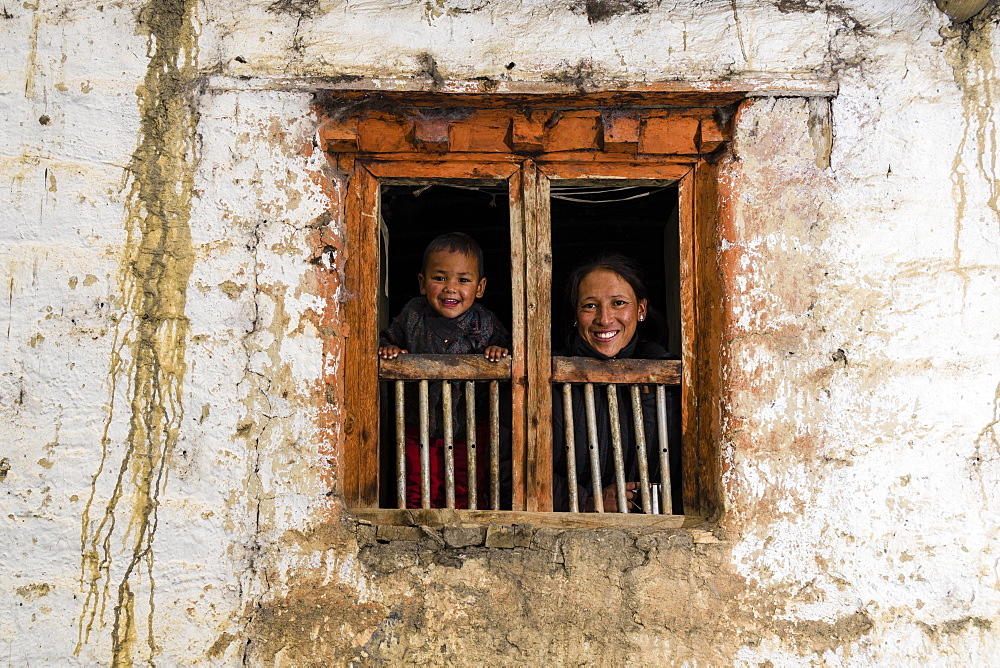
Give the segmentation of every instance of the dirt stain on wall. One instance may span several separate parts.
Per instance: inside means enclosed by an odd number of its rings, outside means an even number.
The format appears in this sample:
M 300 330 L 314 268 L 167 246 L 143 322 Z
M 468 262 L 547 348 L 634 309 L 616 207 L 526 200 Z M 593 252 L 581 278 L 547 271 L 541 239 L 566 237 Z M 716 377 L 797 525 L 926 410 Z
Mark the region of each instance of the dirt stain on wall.
M 189 324 L 185 313 L 186 291 L 194 260 L 190 228 L 190 216 L 194 169 L 197 159 L 196 131 L 198 116 L 189 85 L 196 73 L 196 33 L 194 0 L 150 0 L 137 16 L 138 29 L 148 35 L 149 61 L 146 76 L 137 91 L 140 119 L 139 141 L 128 169 L 130 187 L 126 211 L 127 239 L 120 286 L 125 312 L 117 324 L 110 369 L 111 400 L 102 440 L 102 457 L 83 516 L 81 531 L 81 582 L 84 593 L 77 652 L 90 640 L 91 633 L 106 626 L 105 615 L 110 602 L 112 609 L 111 637 L 113 665 L 131 665 L 140 634 L 136 596 L 146 596 L 145 662 L 152 663 L 156 650 L 153 634 L 154 591 L 155 587 L 153 542 L 157 524 L 157 506 L 166 481 L 171 451 L 178 440 L 183 411 L 181 391 L 185 365 L 185 342 Z M 123 382 L 128 428 L 123 444 L 113 443 L 112 427 L 119 411 L 117 394 Z
M 961 274 L 961 239 L 965 214 L 969 198 L 969 176 L 974 171 L 988 186 L 987 205 L 1000 222 L 1000 182 L 997 170 L 998 151 L 996 122 L 993 117 L 996 101 L 994 87 L 997 80 L 997 69 L 992 53 L 993 44 L 992 33 L 994 11 L 989 15 L 956 28 L 946 43 L 948 61 L 952 68 L 961 93 L 963 124 L 962 134 L 952 162 L 952 193 L 955 204 L 955 225 L 954 258 L 955 267 Z M 970 147 L 975 155 L 971 165 L 966 154 Z

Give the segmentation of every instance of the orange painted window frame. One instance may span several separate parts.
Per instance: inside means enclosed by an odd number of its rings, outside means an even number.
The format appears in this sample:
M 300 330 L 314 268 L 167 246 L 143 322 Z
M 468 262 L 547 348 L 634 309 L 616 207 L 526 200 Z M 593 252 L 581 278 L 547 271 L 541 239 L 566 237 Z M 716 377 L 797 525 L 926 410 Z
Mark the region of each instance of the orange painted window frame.
M 730 132 L 711 109 L 712 99 L 700 108 L 624 110 L 578 109 L 585 101 L 575 100 L 576 111 L 487 108 L 435 116 L 432 108 L 399 106 L 395 112 L 328 113 L 320 106 L 320 142 L 340 180 L 347 179 L 340 244 L 343 272 L 328 293 L 338 294 L 342 309 L 341 346 L 325 346 L 325 402 L 341 405 L 320 411 L 320 425 L 328 434 L 343 434 L 334 447 L 333 489 L 354 512 L 379 508 L 379 418 L 378 341 L 379 193 L 382 184 L 473 183 L 507 183 L 510 208 L 514 354 L 513 363 L 513 512 L 548 514 L 552 507 L 551 350 L 551 258 L 549 186 L 555 181 L 572 184 L 599 180 L 635 184 L 676 183 L 679 188 L 681 261 L 683 492 L 684 513 L 714 519 L 721 508 L 720 429 L 722 307 L 725 294 L 718 250 L 719 229 L 731 222 L 727 193 L 719 178 Z M 629 515 L 598 521 L 636 524 Z
M 384 184 L 447 182 L 507 182 L 511 217 L 514 356 L 512 386 L 514 413 L 513 454 L 513 510 L 544 512 L 552 510 L 551 347 L 551 242 L 549 234 L 549 186 L 552 181 L 577 182 L 611 180 L 652 185 L 666 181 L 678 184 L 680 205 L 681 279 L 684 378 L 682 384 L 683 428 L 683 490 L 685 513 L 708 516 L 715 510 L 719 492 L 718 453 L 710 409 L 718 385 L 712 382 L 712 309 L 703 296 L 713 292 L 709 276 L 718 275 L 713 262 L 717 204 L 715 167 L 702 160 L 612 161 L 578 161 L 559 156 L 517 160 L 462 159 L 445 162 L 413 159 L 411 155 L 384 155 L 374 159 L 358 158 L 348 182 L 343 244 L 345 293 L 344 316 L 349 328 L 344 344 L 346 416 L 340 480 L 346 504 L 358 508 L 378 507 L 379 404 L 377 347 L 378 237 L 379 187 Z

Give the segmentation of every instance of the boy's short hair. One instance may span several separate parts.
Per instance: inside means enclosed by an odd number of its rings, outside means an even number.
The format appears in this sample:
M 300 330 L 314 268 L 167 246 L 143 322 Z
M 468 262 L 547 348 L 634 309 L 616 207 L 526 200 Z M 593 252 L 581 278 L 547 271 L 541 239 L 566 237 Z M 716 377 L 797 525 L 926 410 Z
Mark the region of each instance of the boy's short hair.
M 467 234 L 459 232 L 452 232 L 439 235 L 432 240 L 425 249 L 422 262 L 421 273 L 425 272 L 429 256 L 433 253 L 444 252 L 461 253 L 476 259 L 480 279 L 484 277 L 484 261 L 483 252 L 479 244 Z

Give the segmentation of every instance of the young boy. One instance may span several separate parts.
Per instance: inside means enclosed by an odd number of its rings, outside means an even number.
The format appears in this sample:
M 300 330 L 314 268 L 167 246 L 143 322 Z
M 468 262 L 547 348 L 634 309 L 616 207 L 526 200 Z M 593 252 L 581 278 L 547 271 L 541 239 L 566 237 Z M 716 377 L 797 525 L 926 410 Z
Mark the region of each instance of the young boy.
M 477 242 L 464 233 L 448 233 L 436 237 L 425 249 L 422 268 L 418 281 L 421 296 L 410 300 L 386 330 L 381 333 L 378 354 L 382 359 L 393 359 L 401 353 L 426 354 L 462 354 L 481 353 L 490 361 L 499 361 L 510 353 L 511 336 L 496 315 L 475 301 L 483 296 L 486 284 L 483 268 L 483 253 Z M 429 394 L 431 507 L 445 506 L 445 489 L 443 477 L 443 455 L 444 449 L 440 385 L 434 383 Z M 406 462 L 407 508 L 421 507 L 419 436 L 414 401 L 407 401 L 405 458 Z M 467 457 L 466 452 L 464 394 L 456 389 L 453 393 L 453 425 L 457 508 L 467 507 Z

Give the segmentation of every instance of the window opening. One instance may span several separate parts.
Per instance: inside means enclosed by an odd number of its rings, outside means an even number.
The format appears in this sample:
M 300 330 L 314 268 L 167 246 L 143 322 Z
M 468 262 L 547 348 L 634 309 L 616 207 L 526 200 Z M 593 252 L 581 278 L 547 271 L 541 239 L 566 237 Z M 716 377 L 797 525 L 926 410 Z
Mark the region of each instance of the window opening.
M 645 270 L 644 281 L 649 294 L 649 301 L 663 321 L 651 323 L 661 328 L 660 339 L 669 352 L 679 356 L 681 336 L 678 213 L 678 189 L 676 184 L 649 186 L 623 186 L 610 182 L 598 182 L 592 185 L 578 186 L 553 185 L 551 195 L 551 228 L 553 263 L 552 298 L 552 342 L 554 350 L 562 347 L 572 321 L 566 318 L 564 287 L 569 273 L 576 267 L 604 253 L 620 253 L 633 259 Z
M 616 372 L 604 376 L 605 382 L 557 382 L 561 374 L 579 381 L 586 364 L 566 349 L 575 331 L 573 311 L 568 307 L 565 290 L 570 273 L 578 266 L 615 252 L 633 260 L 642 270 L 650 310 L 637 333 L 664 348 L 671 358 L 680 359 L 681 335 L 678 206 L 677 184 L 633 185 L 618 182 L 596 181 L 578 185 L 552 184 L 550 193 L 551 237 L 553 265 L 551 338 L 554 360 L 553 396 L 554 432 L 554 509 L 576 511 L 584 508 L 583 498 L 589 499 L 589 508 L 612 513 L 622 508 L 604 508 L 598 491 L 613 477 L 616 488 L 631 482 L 639 483 L 634 503 L 623 503 L 628 512 L 670 513 L 682 509 L 682 484 L 679 385 L 652 382 L 669 373 L 669 367 L 656 360 L 634 359 L 618 365 Z M 595 448 L 598 432 L 611 442 Z M 603 469 L 604 482 L 592 474 Z
M 463 369 L 450 369 L 453 375 L 468 375 L 467 380 L 412 380 L 418 375 L 425 379 L 442 372 L 445 361 L 419 355 L 406 355 L 396 359 L 424 366 L 407 371 L 386 371 L 382 375 L 405 374 L 403 396 L 399 397 L 395 378 L 380 381 L 379 506 L 386 508 L 441 507 L 511 509 L 511 485 L 510 456 L 511 406 L 509 386 L 509 363 L 482 363 L 481 355 L 452 355 L 448 358 L 463 358 Z M 487 282 L 485 295 L 475 301 L 493 312 L 508 331 L 512 329 L 512 307 L 509 196 L 505 185 L 446 183 L 381 186 L 381 245 L 379 316 L 380 329 L 385 328 L 413 297 L 421 297 L 417 277 L 421 271 L 424 251 L 431 240 L 444 233 L 464 232 L 482 247 Z M 400 398 L 405 417 L 400 427 Z M 506 369 L 506 379 L 496 379 Z

